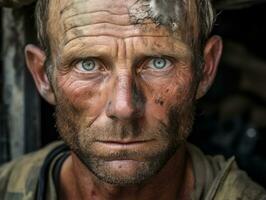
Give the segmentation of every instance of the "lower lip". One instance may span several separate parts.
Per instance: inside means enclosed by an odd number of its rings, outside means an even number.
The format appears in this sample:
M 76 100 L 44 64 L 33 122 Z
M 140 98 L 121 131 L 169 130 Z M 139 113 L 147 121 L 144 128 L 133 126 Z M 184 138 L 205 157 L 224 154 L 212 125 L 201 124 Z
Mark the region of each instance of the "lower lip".
M 146 144 L 152 142 L 152 140 L 146 140 L 148 141 L 144 141 L 128 142 L 118 142 L 102 141 L 97 141 L 97 143 L 99 143 L 101 145 L 112 148 L 132 148 L 144 145 L 148 145 Z
M 115 165 L 124 163 L 123 165 L 128 165 L 125 163 L 130 163 L 132 164 L 137 160 L 138 162 L 143 160 L 143 155 L 145 158 L 144 154 L 149 154 L 149 149 L 155 149 L 153 148 L 157 146 L 155 144 L 151 144 L 156 140 L 151 140 L 147 141 L 129 142 L 126 143 L 99 141 L 93 143 L 91 147 L 95 152 L 95 154 L 103 157 L 110 161 L 117 161 L 115 162 L 111 163 Z M 124 151 L 127 152 L 126 156 L 120 153 Z M 118 155 L 118 157 L 115 156 Z

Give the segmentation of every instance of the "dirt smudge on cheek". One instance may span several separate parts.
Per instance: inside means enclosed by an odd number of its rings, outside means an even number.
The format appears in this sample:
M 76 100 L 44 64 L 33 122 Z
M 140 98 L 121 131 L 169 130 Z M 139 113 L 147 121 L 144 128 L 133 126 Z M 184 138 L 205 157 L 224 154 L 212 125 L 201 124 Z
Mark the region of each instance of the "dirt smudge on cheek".
M 173 88 L 169 89 L 170 86 L 168 85 L 165 87 L 163 86 L 162 88 L 167 88 L 165 89 L 161 92 L 161 94 L 156 96 L 154 101 L 155 103 L 156 104 L 157 104 L 163 107 L 164 105 L 165 107 L 165 102 L 167 102 L 167 100 L 171 99 L 175 94 L 176 96 L 176 87 L 171 87 Z M 170 95 L 170 91 L 174 91 L 171 93 Z
M 158 105 L 162 106 L 164 105 L 164 101 L 162 97 L 159 97 L 155 99 L 155 104 L 160 104 Z

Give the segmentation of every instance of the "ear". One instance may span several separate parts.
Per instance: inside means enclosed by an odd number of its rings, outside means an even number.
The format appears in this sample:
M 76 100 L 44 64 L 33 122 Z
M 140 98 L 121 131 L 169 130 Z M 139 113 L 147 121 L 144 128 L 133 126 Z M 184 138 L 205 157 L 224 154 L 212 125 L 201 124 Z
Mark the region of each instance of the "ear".
M 25 47 L 25 53 L 26 63 L 28 68 L 32 75 L 35 82 L 37 88 L 40 94 L 45 100 L 51 104 L 55 105 L 55 98 L 53 90 L 51 84 L 48 79 L 45 68 L 45 63 L 46 57 L 45 53 L 41 49 L 36 46 L 30 44 Z
M 205 95 L 208 90 L 212 84 L 216 74 L 218 65 L 221 57 L 223 46 L 222 39 L 218 36 L 212 36 L 207 42 L 204 51 L 204 65 L 202 71 L 202 76 L 198 87 L 197 92 L 196 98 L 198 99 Z

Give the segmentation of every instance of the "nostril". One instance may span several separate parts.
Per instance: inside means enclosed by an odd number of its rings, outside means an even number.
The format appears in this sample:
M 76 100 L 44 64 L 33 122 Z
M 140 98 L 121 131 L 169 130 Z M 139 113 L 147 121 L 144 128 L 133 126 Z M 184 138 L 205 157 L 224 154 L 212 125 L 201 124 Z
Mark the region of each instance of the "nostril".
M 106 113 L 107 117 L 112 118 L 110 119 L 114 119 L 117 117 L 114 116 L 114 112 L 112 110 L 112 103 L 113 102 L 109 101 L 106 108 Z

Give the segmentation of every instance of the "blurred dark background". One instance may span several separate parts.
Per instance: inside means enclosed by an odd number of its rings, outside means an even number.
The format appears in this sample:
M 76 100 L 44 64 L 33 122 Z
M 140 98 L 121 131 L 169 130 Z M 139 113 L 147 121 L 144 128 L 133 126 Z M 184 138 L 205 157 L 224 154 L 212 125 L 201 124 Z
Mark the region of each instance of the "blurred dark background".
M 235 155 L 239 165 L 243 169 L 257 182 L 266 187 L 266 69 L 266 4 L 261 1 L 244 1 L 245 3 L 236 0 L 234 5 L 228 1 L 218 1 L 216 5 L 217 9 L 217 19 L 213 33 L 222 36 L 224 43 L 224 52 L 215 83 L 207 95 L 198 102 L 195 125 L 189 141 L 200 147 L 205 153 L 213 155 L 222 154 L 227 158 Z M 35 150 L 59 138 L 54 125 L 54 109 L 41 99 L 36 90 L 30 75 L 26 69 L 23 54 L 23 48 L 25 44 L 31 42 L 36 43 L 33 12 L 34 4 L 23 8 L 13 10 L 6 8 L 0 8 L 0 111 L 0 164 L 12 159 L 21 155 Z
M 213 33 L 221 36 L 224 41 L 224 52 L 215 82 L 208 94 L 198 102 L 198 107 L 194 130 L 190 137 L 190 141 L 197 145 L 205 152 L 212 155 L 219 154 L 223 154 L 228 158 L 234 155 L 240 167 L 246 171 L 255 180 L 266 187 L 266 48 L 266 3 L 263 3 L 235 10 L 223 10 L 218 12 L 217 21 Z

